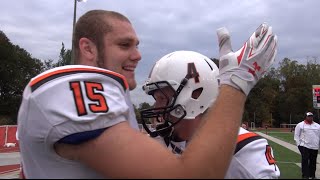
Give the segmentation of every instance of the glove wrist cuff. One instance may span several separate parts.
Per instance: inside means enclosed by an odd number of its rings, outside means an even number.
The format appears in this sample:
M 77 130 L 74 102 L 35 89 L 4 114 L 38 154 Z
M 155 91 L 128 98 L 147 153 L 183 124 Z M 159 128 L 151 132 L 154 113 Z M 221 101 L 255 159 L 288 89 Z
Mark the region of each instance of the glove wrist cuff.
M 219 86 L 223 85 L 227 85 L 232 87 L 244 93 L 245 94 L 243 90 L 236 84 L 231 81 L 230 82 L 230 78 L 229 80 L 225 80 L 225 81 L 221 79 L 220 78 Z
M 242 91 L 247 97 L 251 89 L 248 81 L 244 80 L 244 79 L 237 76 L 237 75 L 232 74 L 228 77 L 220 77 L 220 85 L 224 84 L 227 85 L 231 86 L 241 91 Z

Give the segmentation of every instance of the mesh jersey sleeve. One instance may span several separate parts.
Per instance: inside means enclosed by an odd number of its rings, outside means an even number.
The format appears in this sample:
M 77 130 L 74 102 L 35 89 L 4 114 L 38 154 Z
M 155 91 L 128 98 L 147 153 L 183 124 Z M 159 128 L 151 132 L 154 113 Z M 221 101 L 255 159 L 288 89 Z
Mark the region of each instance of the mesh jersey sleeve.
M 273 151 L 271 147 L 268 143 L 266 139 L 261 138 L 254 140 L 247 144 L 233 156 L 228 170 L 225 179 L 259 179 L 280 178 L 280 171 L 278 167 L 274 158 Z M 247 133 L 249 132 L 244 130 L 240 129 L 240 133 Z
M 128 93 L 127 84 L 123 76 L 113 72 L 100 69 L 90 68 L 84 68 L 72 68 L 70 70 L 62 68 L 43 75 L 34 79 L 29 83 L 30 93 L 23 99 L 28 102 L 28 111 L 27 118 L 24 123 L 26 127 L 34 139 L 43 140 L 49 147 L 59 140 L 69 135 L 78 133 L 85 132 L 107 128 L 123 121 L 129 120 L 129 107 L 127 103 Z

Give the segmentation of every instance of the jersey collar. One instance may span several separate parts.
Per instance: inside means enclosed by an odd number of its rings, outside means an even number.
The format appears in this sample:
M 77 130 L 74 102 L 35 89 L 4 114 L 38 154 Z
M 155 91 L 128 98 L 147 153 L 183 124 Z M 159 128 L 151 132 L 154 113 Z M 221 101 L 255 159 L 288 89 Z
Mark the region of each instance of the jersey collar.
M 312 121 L 310 122 L 306 120 L 304 120 L 304 124 L 305 123 L 309 125 L 310 125 L 314 122 Z

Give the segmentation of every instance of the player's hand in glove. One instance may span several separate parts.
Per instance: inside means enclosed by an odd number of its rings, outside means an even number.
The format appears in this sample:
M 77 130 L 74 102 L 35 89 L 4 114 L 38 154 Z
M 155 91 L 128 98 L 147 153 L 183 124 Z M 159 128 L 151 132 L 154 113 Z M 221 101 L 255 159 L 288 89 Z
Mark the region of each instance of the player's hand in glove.
M 265 23 L 262 23 L 251 36 L 248 41 L 244 44 L 242 48 L 235 52 L 232 51 L 230 36 L 228 30 L 225 28 L 221 28 L 217 30 L 218 39 L 219 43 L 219 60 L 220 58 L 219 67 L 219 77 L 220 85 L 225 84 L 232 86 L 242 91 L 247 95 L 248 95 L 250 91 L 273 63 L 275 59 L 277 52 L 277 36 L 272 33 L 272 28 Z

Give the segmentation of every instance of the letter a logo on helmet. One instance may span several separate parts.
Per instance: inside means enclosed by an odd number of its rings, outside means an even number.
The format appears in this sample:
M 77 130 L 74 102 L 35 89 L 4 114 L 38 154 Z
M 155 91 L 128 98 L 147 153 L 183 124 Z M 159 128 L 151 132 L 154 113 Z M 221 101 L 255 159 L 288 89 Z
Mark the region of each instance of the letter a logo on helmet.
M 197 71 L 194 63 L 188 63 L 188 75 L 187 73 L 188 79 L 193 78 L 194 78 L 196 84 L 197 83 L 199 82 L 199 73 Z

